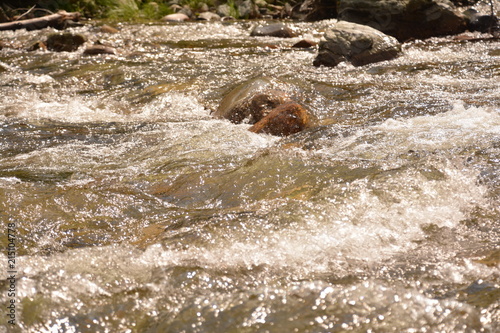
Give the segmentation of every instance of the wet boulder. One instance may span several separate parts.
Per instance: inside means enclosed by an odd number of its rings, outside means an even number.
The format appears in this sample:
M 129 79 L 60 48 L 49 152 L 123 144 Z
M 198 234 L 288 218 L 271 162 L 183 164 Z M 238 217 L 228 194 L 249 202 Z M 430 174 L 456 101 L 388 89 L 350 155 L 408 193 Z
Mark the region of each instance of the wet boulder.
M 252 126 L 249 130 L 255 133 L 264 133 L 279 136 L 286 136 L 300 132 L 309 126 L 309 116 L 305 108 L 295 102 L 291 101 L 280 105 L 275 108 L 266 116 Z
M 227 119 L 235 123 L 240 123 L 246 120 L 252 124 L 259 121 L 267 115 L 272 109 L 289 100 L 288 96 L 282 91 L 274 90 L 270 89 L 250 95 L 236 103 L 231 109 Z
M 276 24 L 271 24 L 263 26 L 259 26 L 253 29 L 250 36 L 265 36 L 285 38 L 290 38 L 298 36 L 293 32 L 293 30 L 282 23 L 274 23 Z
M 361 25 L 344 21 L 340 21 L 335 24 L 325 35 L 319 45 L 318 53 L 313 63 L 316 67 L 322 65 L 332 67 L 336 66 L 340 63 L 346 61 L 351 63 L 356 66 L 360 66 L 376 62 L 393 59 L 401 53 L 401 45 L 396 39 L 368 26 Z
M 453 4 L 447 0 L 340 0 L 337 7 L 338 15 L 337 19 L 370 26 L 402 41 L 413 39 L 423 39 L 435 36 L 458 34 L 466 30 L 467 26 L 466 18 L 455 10 Z
M 244 123 L 254 124 L 250 130 L 256 133 L 265 133 L 282 136 L 296 133 L 308 126 L 310 117 L 304 108 L 292 100 L 289 92 L 292 90 L 285 83 L 277 81 L 267 77 L 258 77 L 241 84 L 225 96 L 221 102 L 219 108 L 214 112 L 214 117 L 227 119 L 234 123 Z
M 337 13 L 337 0 L 304 0 L 300 6 L 295 6 L 293 9 L 293 16 L 302 20 L 307 21 L 317 21 L 327 19 L 336 18 L 338 14 Z
M 47 49 L 52 51 L 61 52 L 71 52 L 75 51 L 82 45 L 86 42 L 86 38 L 82 35 L 69 33 L 62 34 L 52 34 L 48 36 L 46 43 Z
M 214 115 L 215 117 L 227 119 L 234 123 L 241 123 L 245 121 L 252 124 L 260 120 L 268 114 L 273 108 L 290 100 L 287 93 L 278 89 L 279 83 L 267 77 L 259 77 L 245 82 L 234 89 L 224 97 Z

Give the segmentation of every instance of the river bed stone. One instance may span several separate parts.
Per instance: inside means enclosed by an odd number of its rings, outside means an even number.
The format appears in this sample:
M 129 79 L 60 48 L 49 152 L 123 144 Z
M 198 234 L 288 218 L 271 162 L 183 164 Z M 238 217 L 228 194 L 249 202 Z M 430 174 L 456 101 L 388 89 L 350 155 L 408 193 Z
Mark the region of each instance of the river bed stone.
M 304 107 L 294 102 L 287 102 L 276 107 L 266 116 L 252 126 L 249 130 L 256 133 L 264 133 L 279 136 L 286 136 L 297 133 L 305 129 L 309 124 L 309 116 Z
M 246 121 L 252 124 L 259 121 L 272 111 L 271 110 L 286 101 L 289 101 L 289 98 L 285 92 L 277 90 L 269 89 L 270 90 L 258 91 L 239 101 L 232 106 L 225 115 L 225 117 L 234 123 L 240 123 Z
M 238 107 L 243 101 L 249 99 L 253 96 L 266 90 L 272 89 L 277 85 L 276 80 L 264 76 L 262 77 L 257 77 L 244 82 L 240 84 L 224 96 L 217 109 L 213 114 L 217 118 L 225 118 L 237 123 L 241 122 L 245 118 L 249 116 L 250 112 L 239 112 Z

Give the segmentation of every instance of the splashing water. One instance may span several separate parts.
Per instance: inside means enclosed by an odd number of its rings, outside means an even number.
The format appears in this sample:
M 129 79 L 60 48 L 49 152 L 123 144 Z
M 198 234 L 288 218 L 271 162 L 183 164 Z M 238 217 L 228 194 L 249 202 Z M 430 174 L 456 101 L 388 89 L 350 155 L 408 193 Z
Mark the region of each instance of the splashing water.
M 357 67 L 343 64 L 335 68 L 316 68 L 311 65 L 316 51 L 290 48 L 303 36 L 318 39 L 330 22 L 290 23 L 302 36 L 289 40 L 249 37 L 252 22 L 192 23 L 177 25 L 122 25 L 120 34 L 106 35 L 90 26 L 72 29 L 118 48 L 117 55 L 86 57 L 80 53 L 25 52 L 15 47 L 44 36 L 46 31 L 1 32 L 0 38 L 12 47 L 0 50 L 0 189 L 2 222 L 16 225 L 16 326 L 9 326 L 6 315 L 0 318 L 0 332 L 369 332 L 494 332 L 500 329 L 499 279 L 500 119 L 498 73 L 498 41 L 458 42 L 443 38 L 404 44 L 404 55 L 392 61 Z M 211 118 L 211 112 L 232 88 L 261 74 L 287 83 L 319 122 L 316 127 L 284 139 L 247 132 L 248 126 Z M 2 305 L 10 301 L 8 279 L 2 281 Z M 0 244 L 8 249 L 7 237 Z

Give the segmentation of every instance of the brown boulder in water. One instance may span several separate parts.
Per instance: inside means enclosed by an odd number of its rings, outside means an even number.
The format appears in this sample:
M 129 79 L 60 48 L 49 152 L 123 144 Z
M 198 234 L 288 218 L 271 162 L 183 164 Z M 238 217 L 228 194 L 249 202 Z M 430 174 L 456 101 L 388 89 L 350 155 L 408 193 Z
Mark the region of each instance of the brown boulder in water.
M 279 136 L 286 136 L 297 133 L 308 127 L 309 123 L 309 116 L 304 107 L 294 102 L 289 102 L 282 104 L 275 108 L 265 117 L 253 125 L 249 130 L 255 133 L 264 133 Z
M 253 124 L 259 121 L 270 113 L 272 109 L 289 100 L 287 95 L 284 92 L 271 89 L 253 94 L 241 100 L 232 107 L 226 115 L 227 119 L 234 123 L 240 123 L 247 119 L 249 123 Z
M 310 118 L 306 110 L 300 105 L 293 101 L 291 97 L 296 91 L 286 84 L 267 77 L 257 77 L 241 84 L 228 93 L 221 102 L 218 108 L 214 113 L 214 117 L 227 119 L 234 123 L 244 123 L 254 124 L 249 130 L 258 133 L 265 133 L 280 136 L 285 136 L 299 132 L 309 125 Z
M 252 124 L 260 120 L 278 105 L 283 103 L 289 100 L 288 94 L 283 91 L 278 89 L 285 85 L 267 77 L 257 77 L 239 85 L 228 93 L 221 102 L 218 108 L 214 113 L 214 117 L 227 119 L 234 123 L 240 123 L 246 120 Z

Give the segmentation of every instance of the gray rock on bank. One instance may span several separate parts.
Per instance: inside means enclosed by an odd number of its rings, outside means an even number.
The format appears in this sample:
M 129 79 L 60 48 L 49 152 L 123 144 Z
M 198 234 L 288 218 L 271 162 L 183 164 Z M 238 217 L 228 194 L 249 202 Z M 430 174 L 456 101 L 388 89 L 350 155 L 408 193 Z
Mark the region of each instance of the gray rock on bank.
M 346 61 L 351 63 L 356 66 L 360 66 L 376 62 L 393 59 L 401 53 L 401 45 L 396 39 L 368 26 L 342 21 L 335 24 L 330 30 L 326 32 L 324 38 L 319 45 L 318 54 L 313 63 L 316 67 L 322 65 L 332 67 L 336 66 L 340 63 Z
M 183 13 L 176 13 L 172 14 L 169 14 L 162 18 L 162 21 L 169 22 L 182 22 L 187 21 L 190 19 L 189 16 Z
M 210 12 L 205 12 L 201 13 L 197 16 L 197 20 L 208 21 L 219 21 L 221 20 L 221 16 L 218 15 L 218 14 Z

